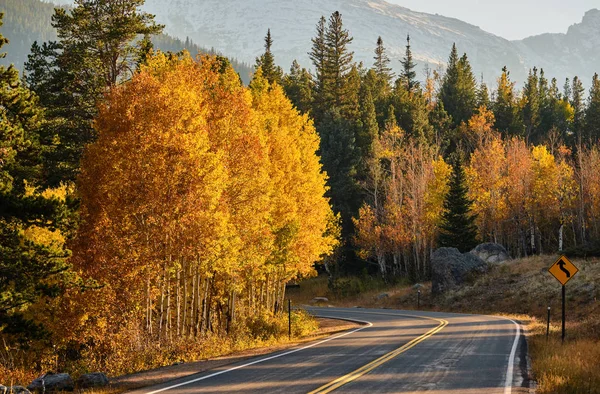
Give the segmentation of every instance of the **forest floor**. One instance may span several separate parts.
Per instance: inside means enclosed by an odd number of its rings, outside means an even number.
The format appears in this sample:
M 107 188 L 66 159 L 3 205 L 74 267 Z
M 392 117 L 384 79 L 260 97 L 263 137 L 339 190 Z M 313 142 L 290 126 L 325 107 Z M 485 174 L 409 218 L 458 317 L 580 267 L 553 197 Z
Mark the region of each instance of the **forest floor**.
M 419 309 L 424 310 L 511 316 L 521 321 L 525 327 L 532 364 L 532 377 L 537 383 L 537 392 L 541 394 L 552 393 L 600 393 L 600 286 L 600 259 L 571 259 L 580 271 L 566 286 L 566 341 L 561 345 L 561 284 L 546 271 L 554 262 L 557 256 L 546 255 L 514 260 L 496 266 L 487 274 L 476 278 L 459 289 L 436 297 L 431 295 L 431 283 L 422 283 Z M 289 294 L 294 304 L 307 304 L 314 296 L 328 297 L 327 304 L 332 306 L 404 309 L 417 309 L 417 289 L 407 284 L 374 287 L 368 278 L 366 285 L 356 284 L 357 279 L 346 279 L 345 287 L 355 290 L 343 296 L 332 293 L 327 287 L 327 277 L 318 277 L 301 282 L 299 288 L 290 290 Z M 546 322 L 548 305 L 551 309 L 550 337 L 546 340 Z M 361 286 L 367 290 L 360 292 Z

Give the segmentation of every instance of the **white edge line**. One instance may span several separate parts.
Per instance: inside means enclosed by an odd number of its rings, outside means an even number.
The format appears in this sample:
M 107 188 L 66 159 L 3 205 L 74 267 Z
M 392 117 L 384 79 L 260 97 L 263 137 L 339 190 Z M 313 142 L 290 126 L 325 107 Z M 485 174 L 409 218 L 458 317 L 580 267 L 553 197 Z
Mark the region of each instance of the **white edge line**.
M 510 319 L 505 319 L 512 322 L 516 327 L 516 332 L 514 341 L 512 347 L 508 362 L 506 377 L 504 394 L 511 394 L 512 390 L 512 386 L 514 373 L 514 365 L 516 352 L 520 336 L 520 325 L 514 321 Z
M 353 319 L 351 321 L 365 324 L 365 326 L 359 328 L 312 344 L 306 346 L 282 353 L 257 360 L 241 365 L 194 379 L 146 393 L 147 394 L 154 394 L 169 390 L 200 381 L 242 368 L 267 361 L 284 356 L 304 350 L 324 343 L 336 339 L 355 333 L 369 327 L 374 326 L 371 322 Z M 317 317 L 332 318 L 336 317 L 321 316 Z M 345 321 L 350 319 L 341 319 Z

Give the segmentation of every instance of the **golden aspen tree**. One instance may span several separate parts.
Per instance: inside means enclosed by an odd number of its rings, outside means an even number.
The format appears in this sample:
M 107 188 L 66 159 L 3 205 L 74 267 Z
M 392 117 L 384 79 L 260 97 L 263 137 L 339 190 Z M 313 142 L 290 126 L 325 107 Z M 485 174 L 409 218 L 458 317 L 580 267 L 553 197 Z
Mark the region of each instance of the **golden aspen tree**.
M 465 170 L 468 188 L 468 196 L 473 201 L 472 210 L 477 216 L 476 220 L 480 239 L 499 243 L 501 239 L 501 225 L 507 218 L 506 200 L 502 197 L 506 192 L 506 178 L 505 174 L 506 160 L 506 154 L 504 144 L 499 135 L 494 133 L 490 129 L 485 131 L 491 134 L 477 142 L 478 146 L 471 156 L 469 164 Z
M 84 224 L 80 230 L 74 263 L 86 275 L 104 284 L 99 301 L 105 305 L 104 313 L 99 315 L 92 334 L 101 343 L 132 321 L 142 321 L 143 311 L 147 330 L 160 338 L 169 328 L 169 309 L 165 309 L 170 289 L 172 266 L 184 249 L 194 256 L 212 256 L 218 249 L 226 218 L 220 210 L 220 202 L 226 180 L 219 153 L 210 150 L 206 118 L 202 110 L 207 104 L 207 96 L 189 86 L 196 76 L 197 67 L 190 57 L 176 59 L 160 54 L 149 60 L 148 65 L 127 84 L 113 90 L 100 110 L 95 126 L 99 132 L 98 141 L 89 146 L 84 157 L 79 184 Z M 195 243 L 191 251 L 186 241 L 193 238 Z
M 506 234 L 507 244 L 514 255 L 527 255 L 528 246 L 527 243 L 527 233 L 530 229 L 528 212 L 526 208 L 526 201 L 530 195 L 532 178 L 531 174 L 532 160 L 529 148 L 523 139 L 515 137 L 506 142 L 506 192 L 504 195 L 508 212 L 508 220 Z
M 590 231 L 592 236 L 596 239 L 600 238 L 600 150 L 596 144 L 590 148 L 582 150 L 579 154 L 581 167 L 578 170 L 578 182 L 581 182 L 583 191 L 582 202 L 585 207 L 586 217 L 582 219 L 586 222 L 586 228 Z
M 318 137 L 310 119 L 305 115 L 301 115 L 292 106 L 279 85 L 270 85 L 258 71 L 250 86 L 252 94 L 256 120 L 265 134 L 268 148 L 271 209 L 269 221 L 274 239 L 272 251 L 268 259 L 269 273 L 273 278 L 277 294 L 273 299 L 282 305 L 286 282 L 294 278 L 314 274 L 313 264 L 322 256 L 331 253 L 336 241 L 333 237 L 326 235 L 329 216 L 331 212 L 328 200 L 324 198 L 326 178 L 315 152 L 318 148 Z
M 187 54 L 177 55 L 152 54 L 131 81 L 116 88 L 108 95 L 95 124 L 100 138 L 86 150 L 79 182 L 83 221 L 74 248 L 74 265 L 84 278 L 92 278 L 102 285 L 93 299 L 74 293 L 66 301 L 65 310 L 78 304 L 81 312 L 72 318 L 78 322 L 73 331 L 75 337 L 89 337 L 104 363 L 110 358 L 113 365 L 126 359 L 119 355 L 147 342 L 163 344 L 181 339 L 227 333 L 251 319 L 260 318 L 259 310 L 269 313 L 283 302 L 286 281 L 312 274 L 314 263 L 331 253 L 339 235 L 328 200 L 324 197 L 326 179 L 316 154 L 319 142 L 311 121 L 297 112 L 278 86 L 271 86 L 258 78 L 250 89 L 242 86 L 234 70 L 220 58 L 204 57 L 194 60 Z

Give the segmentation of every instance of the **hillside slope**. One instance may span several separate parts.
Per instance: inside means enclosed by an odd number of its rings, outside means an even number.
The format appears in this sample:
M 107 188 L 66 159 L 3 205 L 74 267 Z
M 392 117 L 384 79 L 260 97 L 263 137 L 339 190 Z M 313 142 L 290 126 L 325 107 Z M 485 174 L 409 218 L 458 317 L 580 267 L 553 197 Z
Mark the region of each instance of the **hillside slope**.
M 4 13 L 3 24 L 0 28 L 0 33 L 9 39 L 9 44 L 1 49 L 7 54 L 6 58 L 0 59 L 0 65 L 6 65 L 13 64 L 22 71 L 33 42 L 44 42 L 53 40 L 57 38 L 55 29 L 51 26 L 51 17 L 54 12 L 55 4 L 37 0 L 0 0 L 0 13 Z M 216 51 L 200 46 L 189 40 L 185 41 L 167 34 L 163 34 L 152 38 L 155 47 L 164 51 L 171 51 L 175 52 L 187 49 L 191 54 L 202 53 L 216 53 Z M 244 81 L 248 83 L 253 70 L 251 66 L 232 58 L 231 63 Z
M 573 26 L 565 36 L 555 35 L 549 40 L 543 36 L 512 42 L 484 31 L 478 27 L 453 18 L 417 12 L 379 0 L 246 0 L 242 2 L 234 0 L 147 0 L 145 8 L 156 16 L 159 21 L 167 25 L 167 32 L 178 37 L 189 37 L 208 47 L 213 47 L 235 56 L 244 61 L 251 62 L 263 51 L 263 37 L 269 27 L 274 40 L 273 51 L 277 61 L 286 71 L 295 58 L 305 67 L 311 66 L 307 53 L 310 49 L 316 23 L 322 15 L 327 16 L 337 10 L 342 13 L 346 27 L 354 38 L 351 48 L 355 53 L 355 58 L 368 66 L 372 65 L 374 47 L 378 36 L 382 37 L 392 59 L 392 65 L 397 71 L 406 46 L 406 35 L 410 33 L 414 58 L 420 63 L 421 79 L 424 64 L 434 69 L 445 64 L 452 45 L 455 41 L 460 52 L 467 52 L 477 76 L 482 74 L 488 83 L 494 83 L 504 64 L 508 67 L 514 80 L 522 82 L 526 77 L 528 69 L 534 66 L 544 67 L 547 76 L 555 76 L 560 80 L 578 74 L 587 84 L 598 67 L 595 55 L 585 55 L 600 48 L 599 23 L 595 15 L 600 11 L 590 11 L 580 24 Z

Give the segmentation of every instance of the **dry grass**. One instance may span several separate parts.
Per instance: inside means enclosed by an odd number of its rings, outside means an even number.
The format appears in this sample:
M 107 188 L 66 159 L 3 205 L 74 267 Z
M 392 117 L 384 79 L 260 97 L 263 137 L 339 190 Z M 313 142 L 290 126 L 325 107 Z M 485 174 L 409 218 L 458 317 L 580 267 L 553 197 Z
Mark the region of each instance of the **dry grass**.
M 160 344 L 155 342 L 129 344 L 118 351 L 111 353 L 103 364 L 106 368 L 99 367 L 91 353 L 77 362 L 60 371 L 70 373 L 74 380 L 83 373 L 100 370 L 114 376 L 183 363 L 187 363 L 241 353 L 250 349 L 270 349 L 279 346 L 288 346 L 297 342 L 299 338 L 309 338 L 320 333 L 318 321 L 301 309 L 292 311 L 292 340 L 288 339 L 288 325 L 287 314 L 271 315 L 257 315 L 247 321 L 245 326 L 240 326 L 232 335 L 206 335 L 201 338 L 182 339 Z M 0 349 L 0 384 L 26 386 L 45 371 L 55 369 L 51 367 L 38 370 L 24 367 L 27 363 L 22 362 L 16 363 L 13 354 Z M 117 385 L 116 386 L 85 392 L 107 393 L 115 393 L 136 387 Z

